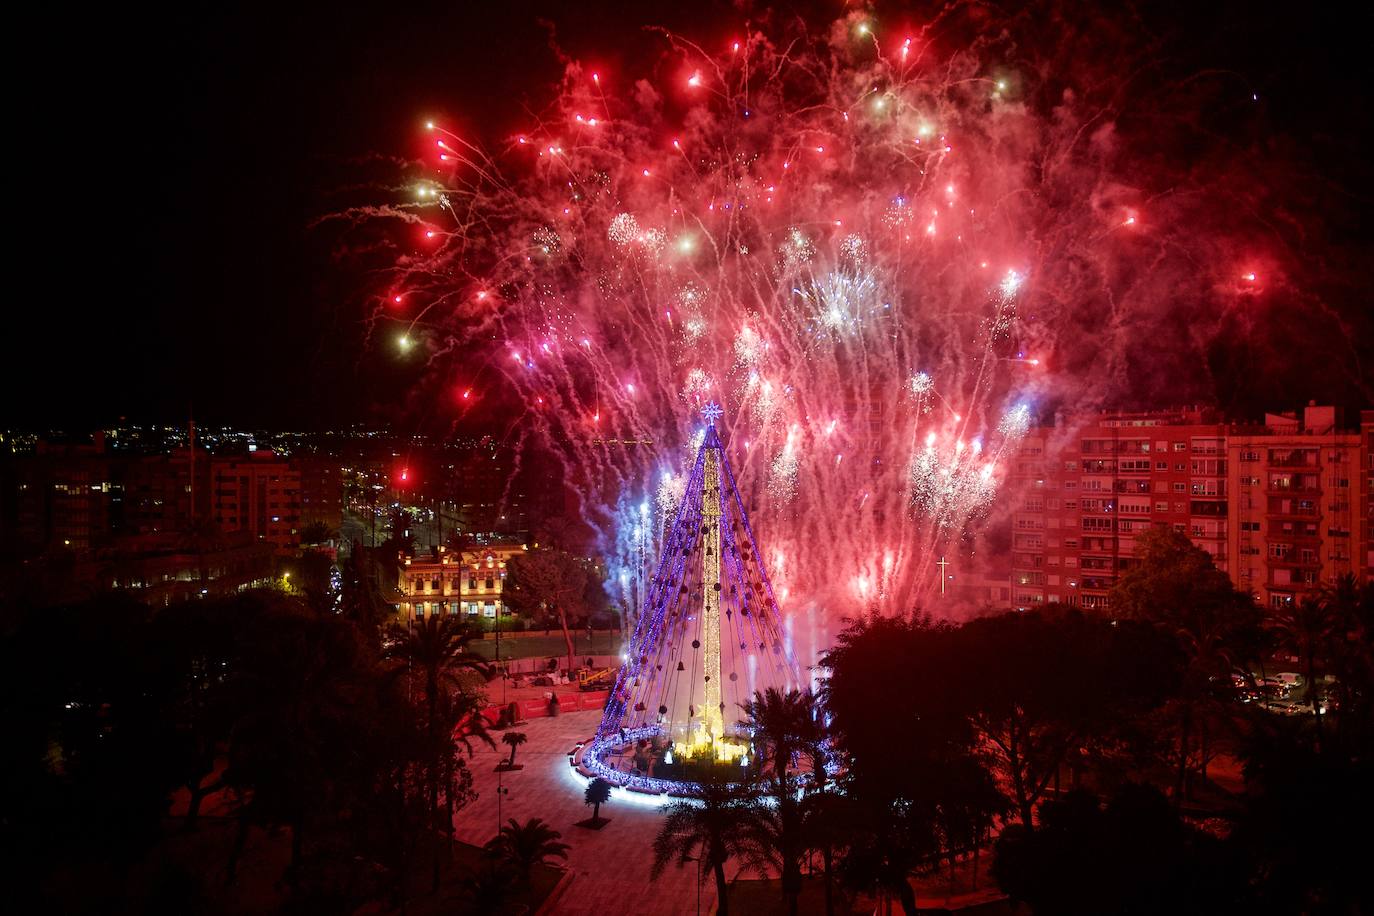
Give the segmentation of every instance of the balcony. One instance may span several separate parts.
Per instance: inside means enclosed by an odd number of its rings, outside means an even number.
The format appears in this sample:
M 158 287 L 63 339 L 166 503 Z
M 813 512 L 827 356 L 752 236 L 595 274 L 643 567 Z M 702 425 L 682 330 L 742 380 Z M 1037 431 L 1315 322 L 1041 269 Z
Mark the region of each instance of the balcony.
M 1285 507 L 1279 506 L 1270 506 L 1266 511 L 1266 517 L 1273 518 L 1314 519 L 1318 517 L 1320 513 L 1316 507 L 1303 508 L 1292 506 Z
M 1315 557 L 1304 559 L 1292 553 L 1282 556 L 1271 556 L 1268 560 L 1269 566 L 1296 569 L 1320 569 L 1322 565 L 1320 558 Z
M 1287 590 L 1309 590 L 1318 588 L 1320 583 L 1316 581 L 1316 577 L 1314 577 L 1314 581 L 1309 583 L 1305 582 L 1291 581 L 1287 582 L 1277 581 L 1271 576 L 1266 581 L 1266 587 L 1270 589 Z
M 1317 452 L 1313 451 L 1296 452 L 1285 455 L 1272 455 L 1267 463 L 1272 467 L 1285 468 L 1311 468 L 1315 469 L 1318 467 Z M 1306 459 L 1310 454 L 1311 460 Z
M 1267 493 L 1279 495 L 1316 495 L 1321 493 L 1321 487 L 1316 484 L 1304 484 L 1296 481 L 1288 484 L 1272 483 L 1265 489 Z
M 1312 542 L 1321 542 L 1321 535 L 1315 531 L 1308 533 L 1296 528 L 1284 530 L 1281 525 L 1271 525 L 1266 534 L 1268 539 L 1275 539 Z

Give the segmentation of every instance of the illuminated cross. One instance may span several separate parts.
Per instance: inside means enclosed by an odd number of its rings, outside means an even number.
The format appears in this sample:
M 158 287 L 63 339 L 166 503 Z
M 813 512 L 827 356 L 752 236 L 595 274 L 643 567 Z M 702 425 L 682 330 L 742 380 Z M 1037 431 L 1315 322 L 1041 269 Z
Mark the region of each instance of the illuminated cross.
M 723 410 L 716 402 L 712 401 L 702 408 L 701 412 L 703 417 L 710 425 L 714 426 L 717 419 L 722 416 Z
M 940 591 L 942 595 L 945 594 L 946 584 L 946 569 L 948 565 L 950 565 L 943 555 L 942 556 L 936 565 L 941 568 L 941 576 L 940 581 L 941 587 Z

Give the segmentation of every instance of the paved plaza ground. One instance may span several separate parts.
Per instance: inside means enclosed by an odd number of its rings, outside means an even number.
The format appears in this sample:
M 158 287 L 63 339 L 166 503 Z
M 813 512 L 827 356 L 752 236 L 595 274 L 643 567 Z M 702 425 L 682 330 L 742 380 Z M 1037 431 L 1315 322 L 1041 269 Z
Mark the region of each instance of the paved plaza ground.
M 627 800 L 625 790 L 615 789 L 611 801 L 602 807 L 602 815 L 612 821 L 599 832 L 573 826 L 592 812 L 582 801 L 583 784 L 569 768 L 567 755 L 576 743 L 590 737 L 599 722 L 600 711 L 587 711 L 531 720 L 515 729 L 528 736 L 528 743 L 519 748 L 517 760 L 525 769 L 499 775 L 492 770 L 508 753 L 495 731 L 499 749 L 477 748 L 471 763 L 478 798 L 456 817 L 456 838 L 480 846 L 496 833 L 498 822 L 498 780 L 505 793 L 500 795 L 500 820 L 540 817 L 560 831 L 571 846 L 568 863 L 573 877 L 550 912 L 575 916 L 611 913 L 640 914 L 692 914 L 699 911 L 695 867 L 679 869 L 671 865 L 657 881 L 651 881 L 652 843 L 663 818 L 655 808 Z M 712 912 L 715 900 L 714 881 L 707 880 L 701 888 L 700 913 Z M 736 869 L 732 867 L 726 874 L 733 880 Z

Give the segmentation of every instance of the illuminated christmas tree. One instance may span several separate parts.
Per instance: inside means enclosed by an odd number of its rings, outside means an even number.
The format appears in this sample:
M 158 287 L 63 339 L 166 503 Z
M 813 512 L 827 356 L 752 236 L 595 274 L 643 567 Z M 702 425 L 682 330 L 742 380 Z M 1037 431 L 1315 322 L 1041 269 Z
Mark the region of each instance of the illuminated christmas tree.
M 721 409 L 712 403 L 703 410 L 707 425 L 681 501 L 668 531 L 624 664 L 609 697 L 595 741 L 599 756 L 630 741 L 654 739 L 670 765 L 676 757 L 733 760 L 747 754 L 748 741 L 735 735 L 740 704 L 767 687 L 801 687 L 803 682 L 783 626 L 781 615 L 716 425 Z

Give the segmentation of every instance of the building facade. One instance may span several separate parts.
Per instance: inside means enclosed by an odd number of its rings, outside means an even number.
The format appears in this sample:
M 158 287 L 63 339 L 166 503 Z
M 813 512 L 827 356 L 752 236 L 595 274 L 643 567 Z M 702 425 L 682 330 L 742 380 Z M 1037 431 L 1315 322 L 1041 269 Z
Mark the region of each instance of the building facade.
M 300 487 L 300 509 L 299 520 L 301 529 L 317 523 L 334 532 L 338 531 L 342 522 L 343 502 L 343 480 L 341 467 L 338 460 L 328 456 L 305 455 L 293 457 L 291 463 L 299 475 Z
M 104 433 L 98 432 L 89 441 L 57 443 L 39 439 L 33 454 L 7 461 L 4 470 L 4 497 L 0 499 L 0 522 L 6 543 L 35 550 L 64 550 L 79 553 L 107 544 L 121 528 L 123 486 L 122 461 L 106 449 Z
M 211 516 L 223 532 L 247 532 L 284 552 L 298 545 L 301 525 L 301 473 L 290 462 L 268 450 L 260 450 L 233 457 L 214 457 L 211 461 Z
M 207 519 L 210 502 L 210 455 L 201 448 L 180 447 L 166 454 L 141 456 L 129 461 L 123 476 L 124 531 L 130 535 L 192 530 L 197 520 Z
M 143 535 L 119 539 L 109 549 L 98 551 L 81 563 L 82 574 L 92 577 L 96 586 L 128 591 L 148 605 L 163 606 L 190 599 L 229 596 L 253 588 L 269 587 L 275 584 L 272 546 L 243 533 L 206 543 L 178 534 Z
M 1374 412 L 1365 412 L 1359 430 L 1343 429 L 1338 409 L 1311 404 L 1300 413 L 1269 414 L 1261 425 L 1226 424 L 1206 410 L 1102 414 L 1029 430 L 1011 468 L 1012 607 L 1024 609 L 1055 602 L 1086 607 L 1106 607 L 1111 586 L 1135 563 L 1135 537 L 1150 527 L 1166 527 L 1188 535 L 1237 586 L 1271 607 L 1299 600 L 1345 574 L 1374 575 Z
M 1227 568 L 1226 428 L 1207 411 L 1194 409 L 1185 411 L 1103 414 L 1030 430 L 1022 442 L 1011 473 L 1015 505 L 1012 511 L 1012 606 L 1023 609 L 1054 603 L 1102 608 L 1118 576 L 1134 562 L 1135 536 L 1152 526 L 1166 526 L 1185 533 L 1212 555 L 1220 568 Z
M 401 596 L 397 609 L 401 619 L 412 622 L 434 614 L 464 615 L 493 619 L 510 613 L 502 598 L 510 558 L 525 553 L 523 544 L 499 543 L 457 552 L 440 547 L 430 554 L 403 558 L 397 586 Z
M 1228 538 L 1228 553 L 1233 559 L 1232 579 L 1239 589 L 1253 592 L 1264 605 L 1274 607 L 1298 601 L 1343 575 L 1360 571 L 1368 556 L 1368 532 L 1358 508 L 1361 469 L 1368 464 L 1367 448 L 1362 459 L 1361 433 L 1341 430 L 1336 408 L 1311 406 L 1298 414 L 1267 415 L 1263 427 L 1234 429 L 1228 439 L 1229 483 L 1234 495 L 1234 522 Z

